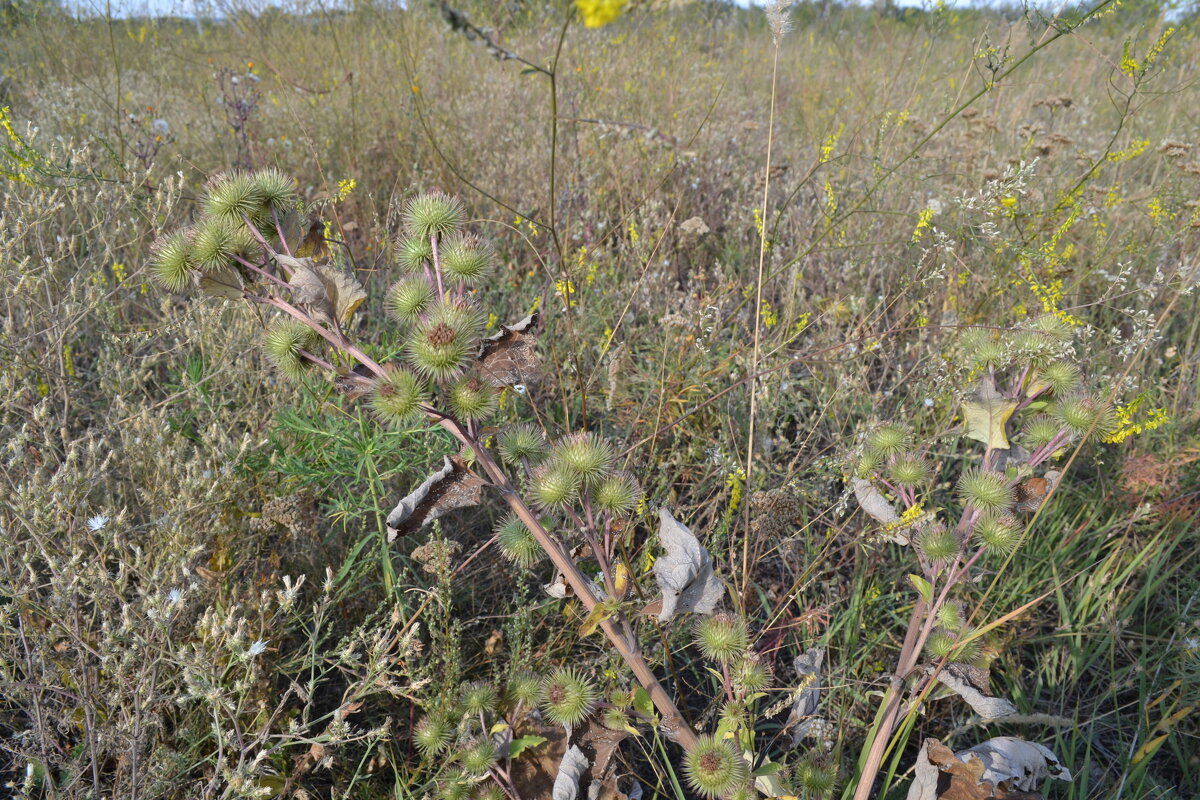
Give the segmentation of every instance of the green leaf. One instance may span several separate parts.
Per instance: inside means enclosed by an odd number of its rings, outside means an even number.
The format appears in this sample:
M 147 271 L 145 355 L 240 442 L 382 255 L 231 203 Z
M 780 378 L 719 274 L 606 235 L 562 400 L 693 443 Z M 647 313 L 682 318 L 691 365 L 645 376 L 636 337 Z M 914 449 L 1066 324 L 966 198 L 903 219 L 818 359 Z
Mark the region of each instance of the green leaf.
M 907 576 L 909 581 L 917 590 L 926 603 L 932 603 L 932 587 L 930 583 L 922 577 L 915 574 L 910 574 Z
M 640 687 L 634 692 L 633 703 L 634 709 L 644 716 L 653 719 L 657 716 L 653 702 L 648 692 L 645 688 Z
M 777 763 L 768 762 L 763 764 L 752 772 L 752 776 L 756 777 L 774 774 L 778 772 L 781 767 L 781 765 Z
M 535 748 L 543 744 L 548 741 L 545 737 L 534 735 L 528 735 L 513 739 L 509 747 L 509 758 L 517 758 L 526 750 Z

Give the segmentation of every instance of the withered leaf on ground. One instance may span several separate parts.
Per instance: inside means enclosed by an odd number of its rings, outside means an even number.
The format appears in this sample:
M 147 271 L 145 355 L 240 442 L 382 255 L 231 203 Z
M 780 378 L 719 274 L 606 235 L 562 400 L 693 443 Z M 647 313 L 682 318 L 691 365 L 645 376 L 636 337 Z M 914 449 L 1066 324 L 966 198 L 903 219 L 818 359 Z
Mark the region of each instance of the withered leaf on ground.
M 483 340 L 478 354 L 479 374 L 485 381 L 496 387 L 533 384 L 541 377 L 541 366 L 536 349 L 536 332 L 537 314 L 533 314 L 510 326 L 502 324 L 500 332 Z
M 289 282 L 295 291 L 295 301 L 306 308 L 314 319 L 329 324 L 346 322 L 367 296 L 361 284 L 353 274 L 344 271 L 327 261 L 317 261 L 312 258 L 298 258 L 277 254 L 275 260 L 290 273 Z
M 531 722 L 521 729 L 522 738 L 533 736 L 546 741 L 533 751 L 514 761 L 511 774 L 521 797 L 530 798 L 564 797 L 579 798 L 606 797 L 616 800 L 622 795 L 614 793 L 617 783 L 617 755 L 621 742 L 630 735 L 625 731 L 608 729 L 592 717 L 572 729 L 568 738 L 561 727 L 542 722 Z
M 467 470 L 463 461 L 457 456 L 445 456 L 443 467 L 429 476 L 418 488 L 402 499 L 389 514 L 387 519 L 388 541 L 392 541 L 400 535 L 410 533 L 437 519 L 451 510 L 479 504 L 484 481 Z
M 909 800 L 1041 800 L 1040 784 L 1048 777 L 1071 782 L 1071 776 L 1049 749 L 1040 744 L 1009 737 L 997 737 L 965 750 L 955 753 L 935 739 L 926 739 L 922 744 L 914 770 L 914 779 L 907 796 Z
M 659 540 L 665 551 L 654 563 L 653 568 L 659 586 L 662 591 L 662 609 L 658 616 L 660 622 L 668 622 L 678 613 L 694 612 L 701 614 L 712 614 L 725 593 L 725 589 L 715 574 L 710 556 L 689 529 L 678 521 L 665 509 L 660 509 Z
M 1007 699 L 986 695 L 982 690 L 987 687 L 978 685 L 979 678 L 963 665 L 950 663 L 937 673 L 937 680 L 964 700 L 982 719 L 994 719 L 1015 714 L 1018 709 Z M 933 675 L 936 669 L 931 665 L 926 668 L 927 674 Z

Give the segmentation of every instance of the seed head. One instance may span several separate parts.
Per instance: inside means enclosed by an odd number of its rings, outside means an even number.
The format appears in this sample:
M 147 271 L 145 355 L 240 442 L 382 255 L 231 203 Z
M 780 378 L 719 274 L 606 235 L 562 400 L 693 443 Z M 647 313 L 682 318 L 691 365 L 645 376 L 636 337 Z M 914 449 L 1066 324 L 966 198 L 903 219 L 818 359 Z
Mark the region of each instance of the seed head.
M 315 353 L 320 346 L 321 339 L 318 334 L 306 325 L 291 319 L 282 319 L 273 324 L 266 334 L 264 342 L 264 351 L 280 371 L 286 376 L 292 379 L 297 379 L 313 365 L 301 356 L 301 351 Z
M 1075 435 L 1080 436 L 1086 435 L 1090 431 L 1092 436 L 1101 439 L 1110 434 L 1116 427 L 1115 416 L 1110 409 L 1103 409 L 1101 404 L 1093 397 L 1082 394 L 1066 395 L 1052 404 L 1047 410 Z
M 748 653 L 738 661 L 731 675 L 734 685 L 747 694 L 751 694 L 765 690 L 771 685 L 772 675 L 770 667 L 766 664 L 755 653 Z
M 920 552 L 931 562 L 946 562 L 953 558 L 959 553 L 961 546 L 957 536 L 943 525 L 935 524 L 923 530 L 918 536 L 915 543 Z
M 405 237 L 396 244 L 394 251 L 394 261 L 403 271 L 416 274 L 423 273 L 426 265 L 432 264 L 433 255 L 431 242 L 429 238 Z
M 1043 447 L 1052 441 L 1063 429 L 1063 423 L 1048 414 L 1037 414 L 1026 421 L 1022 431 L 1022 439 L 1029 447 L 1035 449 Z
M 251 175 L 243 172 L 234 172 L 218 176 L 210 182 L 204 202 L 204 211 L 212 217 L 228 224 L 243 224 L 247 218 L 256 224 L 262 222 L 267 212 L 264 206 L 265 198 L 259 185 Z
M 748 770 L 746 762 L 732 747 L 710 735 L 701 736 L 698 744 L 685 756 L 684 771 L 688 782 L 695 791 L 707 799 L 720 797 L 740 788 L 748 782 Z
M 499 546 L 505 557 L 519 566 L 528 568 L 535 564 L 541 559 L 543 552 L 537 541 L 524 523 L 514 515 L 509 515 L 500 523 L 495 532 Z
M 244 242 L 237 234 L 237 227 L 245 227 L 214 217 L 210 217 L 201 221 L 192 231 L 190 258 L 193 265 L 202 272 L 217 272 L 229 266 L 233 255 Z
M 693 640 L 705 657 L 722 664 L 728 664 L 742 657 L 749 647 L 749 635 L 745 620 L 722 612 L 709 616 L 701 617 L 696 624 Z
M 541 706 L 544 716 L 556 724 L 564 725 L 576 725 L 591 713 L 598 698 L 598 693 L 593 684 L 578 674 L 573 668 L 563 667 L 556 670 L 544 679 L 542 686 Z
M 407 345 L 407 356 L 410 363 L 420 374 L 439 383 L 449 381 L 461 374 L 477 347 L 477 336 L 475 322 L 470 313 L 456 307 L 443 304 L 434 308 L 425 320 L 418 323 L 410 334 Z
M 512 677 L 507 686 L 507 692 L 508 698 L 512 703 L 521 705 L 527 708 L 531 708 L 537 704 L 541 695 L 541 681 L 538 677 L 527 672 L 523 672 Z
M 532 495 L 539 506 L 548 510 L 569 507 L 577 500 L 581 482 L 577 474 L 556 462 L 543 465 L 534 471 L 532 483 Z
M 478 284 L 491 270 L 493 259 L 492 249 L 482 240 L 476 236 L 459 234 L 447 240 L 444 248 L 441 252 L 441 267 L 448 276 L 469 284 Z
M 418 320 L 421 314 L 434 303 L 436 294 L 434 289 L 422 276 L 409 276 L 401 279 L 391 286 L 387 294 L 385 303 L 388 314 L 402 323 L 412 323 Z
M 797 781 L 803 788 L 805 792 L 805 797 L 815 800 L 821 800 L 830 796 L 837 780 L 837 766 L 822 756 L 811 752 L 796 765 L 795 773 Z
M 958 631 L 962 629 L 965 624 L 965 620 L 963 616 L 961 605 L 956 602 L 947 602 L 938 609 L 937 616 L 937 621 L 942 627 L 952 631 Z
M 623 515 L 635 508 L 641 496 L 641 492 L 636 480 L 629 472 L 619 471 L 606 476 L 595 488 L 593 492 L 593 502 L 601 510 L 616 515 Z
M 1058 361 L 1048 365 L 1037 374 L 1035 381 L 1046 383 L 1057 397 L 1071 392 L 1079 386 L 1081 379 L 1080 369 L 1076 364 L 1066 361 Z
M 1015 549 L 1020 540 L 1023 530 L 1019 523 L 1006 513 L 992 513 L 984 516 L 977 522 L 974 531 L 974 537 L 980 545 L 986 547 L 989 552 L 1002 556 L 1007 556 Z
M 881 427 L 872 434 L 868 441 L 868 452 L 878 457 L 883 458 L 901 454 L 911 446 L 911 434 L 907 429 L 899 425 L 889 424 Z
M 563 468 L 578 477 L 585 487 L 597 486 L 610 472 L 616 456 L 607 442 L 590 432 L 581 432 L 562 438 L 551 451 L 551 459 L 554 464 Z
M 294 178 L 273 167 L 255 172 L 252 179 L 253 191 L 257 194 L 268 217 L 273 210 L 280 217 L 297 208 L 299 201 Z
M 488 683 L 476 681 L 461 685 L 459 692 L 459 701 L 466 713 L 475 717 L 481 713 L 491 713 L 497 709 L 499 700 L 499 692 L 495 687 Z
M 179 292 L 191 285 L 194 274 L 193 266 L 190 259 L 190 245 L 187 235 L 181 231 L 161 237 L 156 241 L 152 248 L 150 272 L 157 282 L 170 291 Z
M 928 462 L 918 456 L 910 454 L 906 454 L 899 457 L 888 466 L 888 474 L 890 481 L 898 486 L 907 487 L 918 487 L 927 483 L 930 476 L 930 468 Z
M 422 413 L 421 405 L 429 401 L 428 392 L 425 382 L 409 371 L 389 364 L 384 375 L 376 380 L 370 397 L 373 408 L 384 418 L 399 425 L 409 424 L 419 419 Z
M 476 740 L 460 755 L 463 771 L 474 778 L 485 774 L 497 763 L 497 749 L 490 739 L 485 737 Z
M 508 427 L 499 434 L 498 441 L 498 447 L 501 458 L 508 464 L 519 464 L 523 458 L 535 463 L 548 451 L 548 444 L 541 431 L 531 424 L 523 423 Z
M 442 751 L 449 742 L 453 733 L 453 728 L 446 718 L 439 714 L 431 714 L 422 718 L 413 731 L 414 742 L 424 755 L 433 756 Z
M 451 409 L 459 420 L 484 420 L 496 411 L 498 403 L 498 394 L 494 386 L 475 375 L 468 375 L 452 383 L 447 391 L 447 398 Z
M 440 192 L 432 192 L 419 195 L 410 200 L 404 209 L 403 217 L 407 233 L 414 238 L 429 240 L 434 236 L 444 238 L 455 232 L 465 221 L 465 211 L 460 201 Z
M 998 511 L 1010 507 L 1014 500 L 1014 491 L 1005 476 L 997 472 L 973 468 L 962 473 L 958 485 L 958 493 L 963 503 L 971 505 L 982 511 Z

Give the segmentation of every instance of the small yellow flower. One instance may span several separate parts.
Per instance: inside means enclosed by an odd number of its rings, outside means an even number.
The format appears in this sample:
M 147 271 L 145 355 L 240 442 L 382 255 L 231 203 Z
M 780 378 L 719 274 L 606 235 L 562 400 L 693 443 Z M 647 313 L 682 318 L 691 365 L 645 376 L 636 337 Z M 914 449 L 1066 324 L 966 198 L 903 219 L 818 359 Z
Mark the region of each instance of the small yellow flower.
M 602 27 L 615 20 L 621 13 L 627 3 L 627 0 L 576 0 L 576 7 L 582 15 L 586 27 L 593 28 Z

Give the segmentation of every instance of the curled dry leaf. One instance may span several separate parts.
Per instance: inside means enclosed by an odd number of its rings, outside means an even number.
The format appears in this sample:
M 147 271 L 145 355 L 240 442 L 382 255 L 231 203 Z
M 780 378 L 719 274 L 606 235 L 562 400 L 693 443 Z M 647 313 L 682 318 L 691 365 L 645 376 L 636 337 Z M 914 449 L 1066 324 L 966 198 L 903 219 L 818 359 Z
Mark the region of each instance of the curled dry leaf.
M 1040 784 L 1048 777 L 1071 782 L 1071 774 L 1050 750 L 1041 744 L 1008 737 L 997 737 L 965 750 L 955 753 L 935 739 L 926 739 L 923 743 L 914 769 L 915 777 L 907 796 L 909 800 L 1041 800 Z
M 982 380 L 972 398 L 963 403 L 963 413 L 966 425 L 966 437 L 985 443 L 990 449 L 1007 450 L 1010 445 L 1006 435 L 1006 426 L 1017 407 L 1017 402 L 1005 397 L 998 391 L 992 378 L 987 377 Z
M 680 223 L 679 228 L 683 233 L 696 236 L 702 236 L 711 230 L 700 216 L 694 216 Z
M 478 356 L 480 376 L 494 387 L 501 387 L 532 384 L 541 377 L 541 365 L 536 350 L 536 332 L 537 314 L 532 314 L 511 326 L 503 325 L 500 332 L 483 340 Z
M 660 543 L 666 552 L 654 562 L 653 569 L 659 586 L 662 591 L 662 609 L 658 616 L 660 622 L 668 622 L 678 613 L 692 612 L 711 615 L 724 595 L 725 589 L 715 574 L 710 556 L 689 529 L 680 523 L 665 509 L 660 509 Z
M 238 300 L 243 297 L 244 282 L 239 274 L 234 268 L 225 267 L 217 271 L 206 273 L 199 273 L 196 277 L 196 284 L 202 293 L 214 297 Z
M 277 262 L 290 273 L 289 282 L 295 291 L 295 302 L 305 307 L 314 319 L 331 325 L 345 323 L 366 298 L 366 294 L 361 284 L 352 274 L 345 272 L 326 261 L 317 262 L 312 258 L 296 258 L 280 254 L 275 257 Z
M 513 761 L 511 775 L 522 798 L 559 798 L 560 787 L 566 797 L 617 800 L 625 796 L 617 792 L 616 758 L 621 742 L 630 735 L 622 730 L 610 730 L 593 718 L 589 718 L 566 734 L 561 726 L 551 725 L 543 721 L 531 721 L 521 731 L 522 735 L 516 742 L 536 740 L 539 744 L 524 750 L 524 755 Z M 634 797 L 635 781 L 628 797 Z M 586 787 L 586 792 L 579 792 L 580 787 Z
M 870 480 L 856 477 L 851 484 L 857 500 L 860 506 L 866 514 L 884 526 L 884 531 L 890 539 L 898 544 L 905 545 L 909 544 L 909 538 L 902 528 L 898 526 L 900 516 L 892 505 L 874 485 Z
M 418 488 L 402 499 L 389 514 L 387 519 L 388 541 L 392 541 L 400 535 L 409 533 L 437 519 L 451 510 L 479 504 L 484 481 L 466 469 L 464 462 L 457 456 L 445 456 L 443 467 L 428 477 Z
M 571 745 L 562 758 L 554 783 L 552 791 L 552 800 L 574 800 L 578 797 L 580 781 L 584 773 L 590 766 L 588 759 L 577 745 Z
M 1011 715 L 1017 713 L 1017 708 L 1007 699 L 990 696 L 983 693 L 985 687 L 978 685 L 980 680 L 962 665 L 950 663 L 936 673 L 936 679 L 945 686 L 963 699 L 982 719 L 989 720 Z M 926 668 L 926 674 L 934 675 L 936 669 L 931 665 Z
M 794 659 L 793 664 L 797 677 L 799 690 L 784 728 L 795 726 L 792 732 L 792 746 L 798 746 L 802 741 L 825 727 L 825 721 L 816 716 L 821 695 L 821 675 L 825 649 L 820 647 L 813 647 Z

